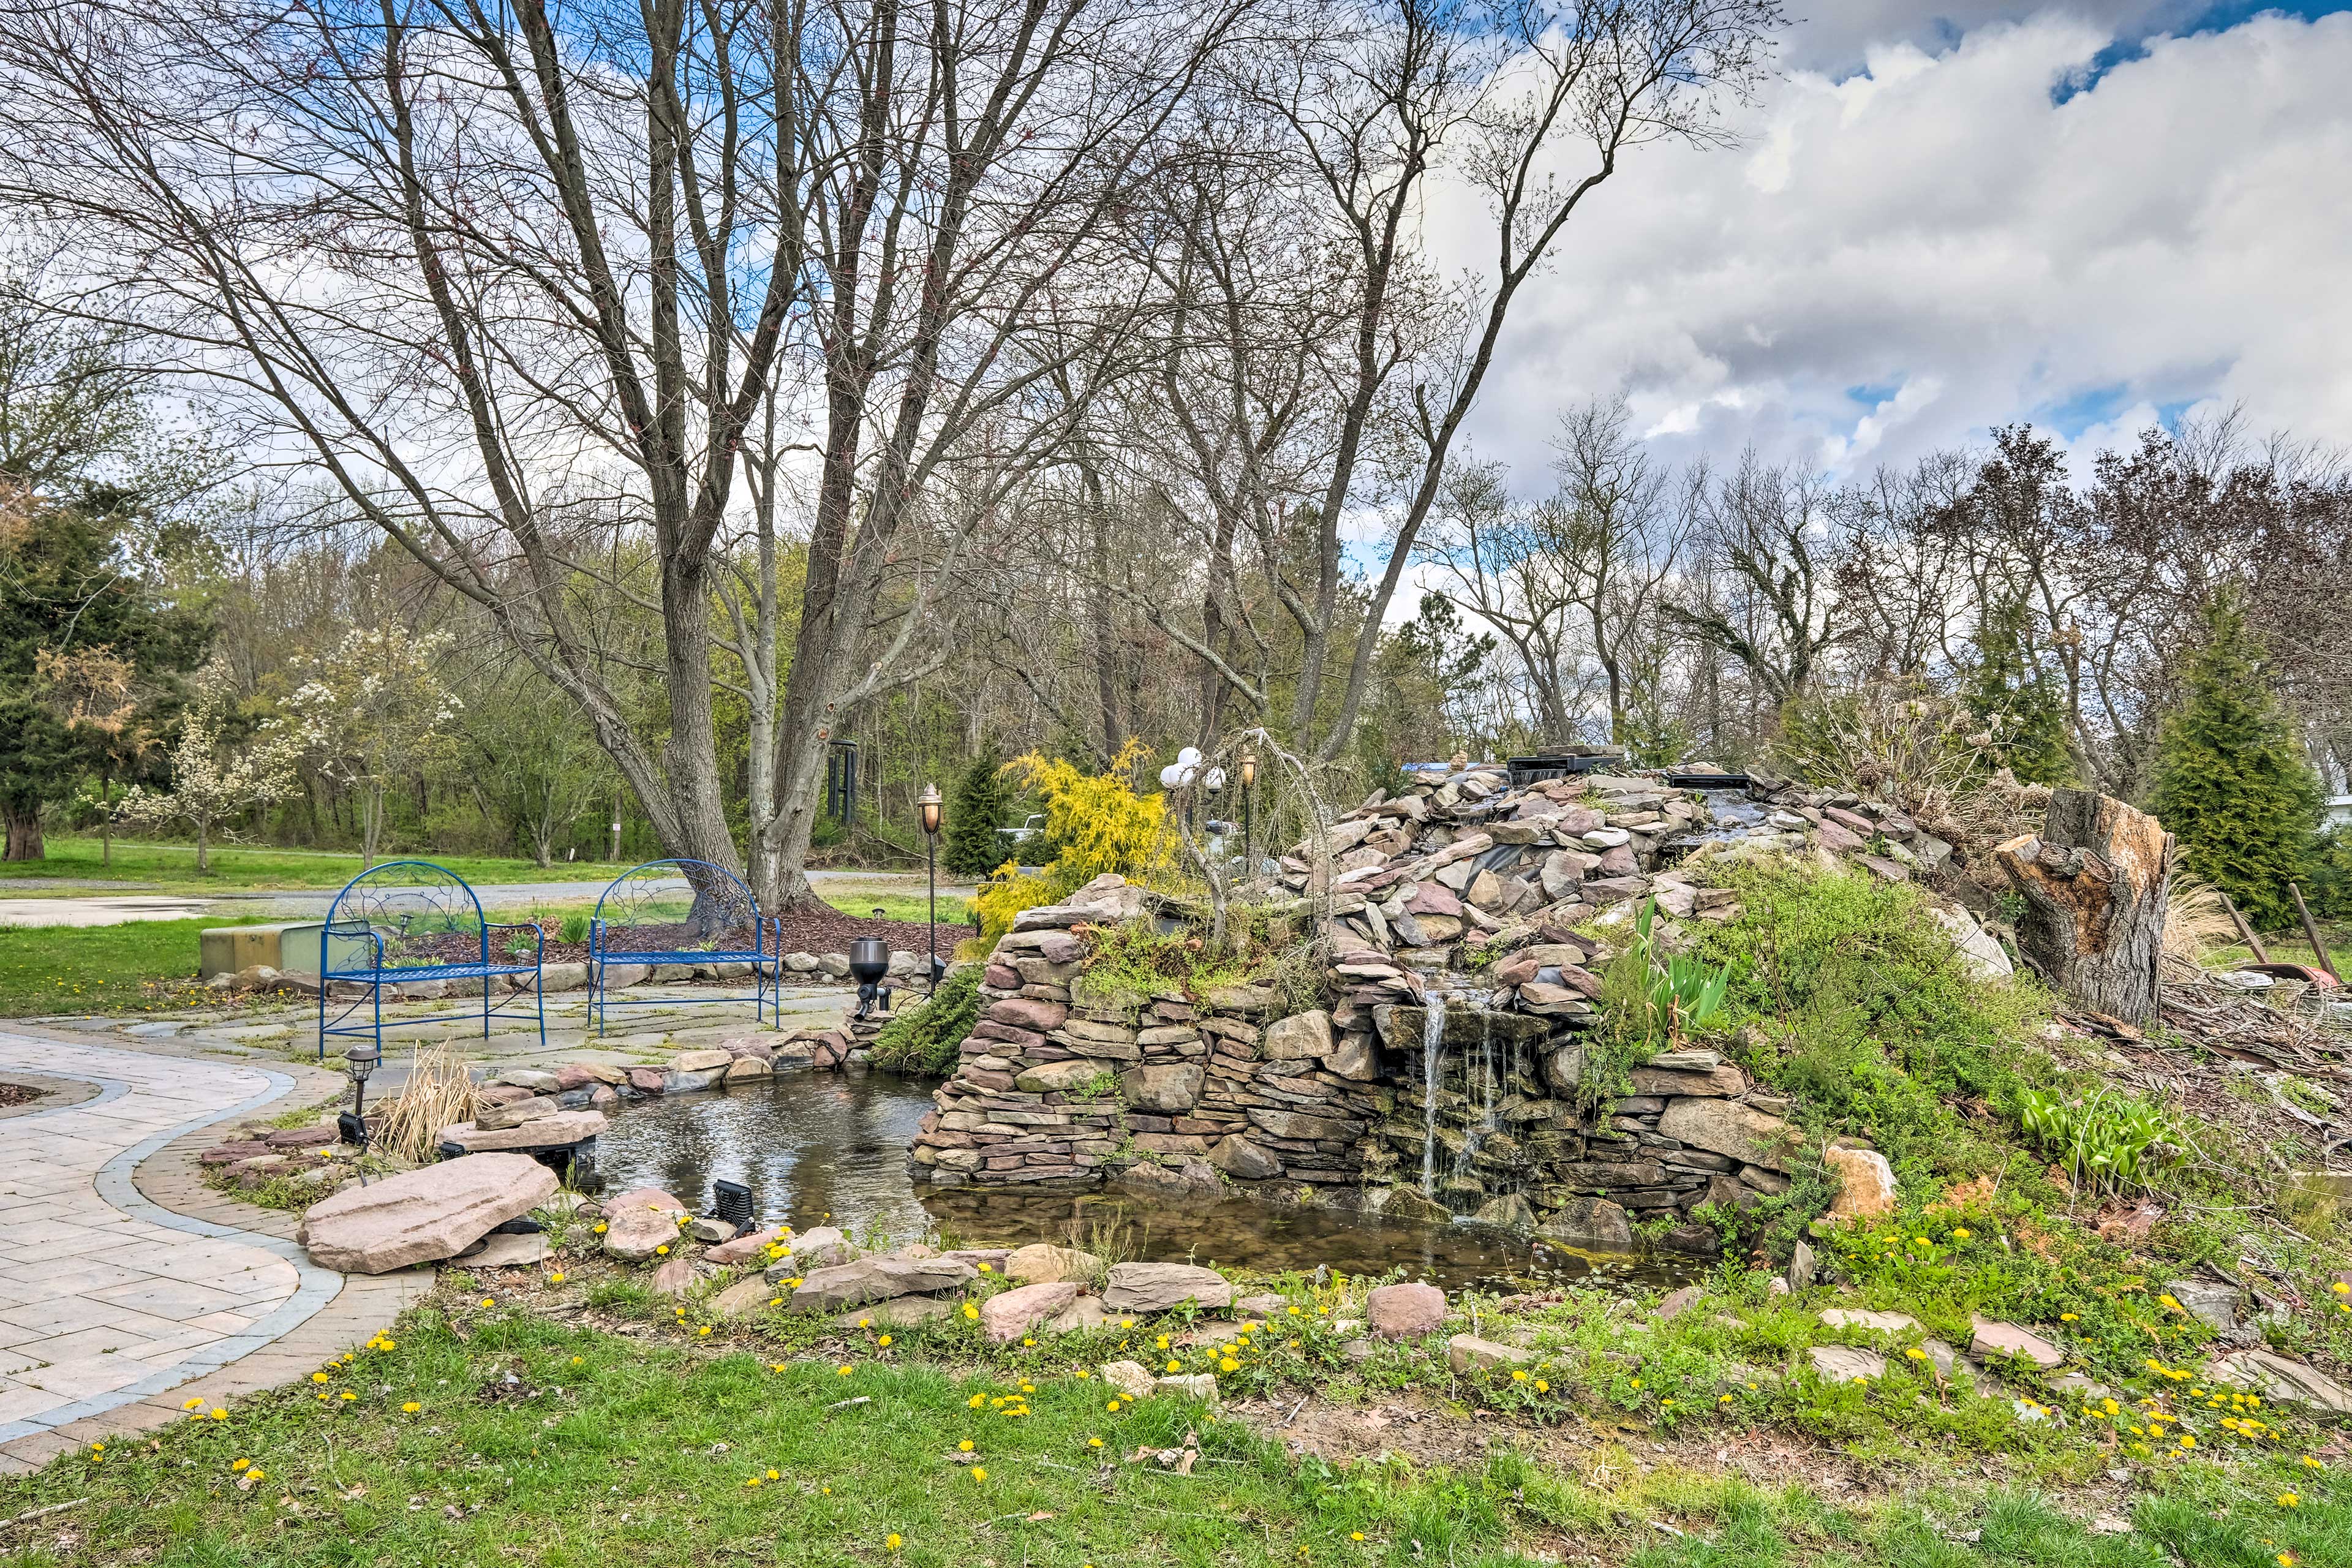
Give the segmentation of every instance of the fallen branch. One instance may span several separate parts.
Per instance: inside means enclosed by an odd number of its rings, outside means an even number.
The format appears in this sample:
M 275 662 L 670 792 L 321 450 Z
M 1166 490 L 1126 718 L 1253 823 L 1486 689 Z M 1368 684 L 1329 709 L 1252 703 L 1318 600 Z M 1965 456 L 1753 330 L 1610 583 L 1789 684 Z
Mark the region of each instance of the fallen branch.
M 39 1507 L 23 1511 L 6 1521 L 6 1525 L 10 1527 L 20 1525 L 45 1516 L 74 1508 L 89 1501 L 89 1498 L 85 1496 L 66 1501 Z

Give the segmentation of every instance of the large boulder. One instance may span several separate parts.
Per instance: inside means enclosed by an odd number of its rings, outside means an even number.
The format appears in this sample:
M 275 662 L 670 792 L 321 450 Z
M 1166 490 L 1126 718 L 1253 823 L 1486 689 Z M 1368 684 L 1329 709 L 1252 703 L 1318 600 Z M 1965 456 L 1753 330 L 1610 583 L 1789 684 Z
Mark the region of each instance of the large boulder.
M 1366 1312 L 1370 1333 L 1378 1338 L 1395 1340 L 1418 1338 L 1433 1331 L 1442 1324 L 1445 1314 L 1445 1300 L 1443 1289 L 1430 1284 L 1415 1282 L 1387 1285 L 1373 1289 L 1366 1298 Z
M 680 1200 L 662 1190 L 639 1188 L 617 1195 L 602 1204 L 604 1230 L 602 1239 L 604 1251 L 625 1261 L 641 1261 L 656 1255 L 656 1248 L 675 1243 L 680 1231 L 678 1220 L 689 1212 Z
M 1672 1100 L 1659 1119 L 1660 1135 L 1696 1148 L 1744 1161 L 1771 1172 L 1788 1173 L 1799 1135 L 1788 1121 L 1743 1102 L 1716 1098 L 1689 1097 Z
M 558 1184 L 553 1172 L 527 1156 L 490 1152 L 446 1161 L 337 1193 L 305 1212 L 297 1235 L 317 1265 L 348 1273 L 375 1274 L 454 1256 L 502 1224 L 523 1215 L 555 1194 Z
M 553 1096 L 539 1095 L 524 1090 L 509 1090 L 519 1097 L 483 1105 L 474 1119 L 475 1127 L 484 1130 L 499 1130 L 515 1128 L 533 1121 L 554 1116 L 565 1109 Z
M 930 1294 L 959 1288 L 978 1278 L 976 1269 L 968 1263 L 947 1258 L 915 1258 L 897 1254 L 881 1254 L 806 1274 L 791 1296 L 792 1306 L 800 1310 L 832 1311 L 908 1295 Z
M 993 1342 L 1007 1343 L 1027 1335 L 1076 1303 L 1082 1287 L 1073 1279 L 1022 1285 L 992 1297 L 982 1304 L 980 1321 L 983 1333 Z
M 1167 1310 L 1191 1300 L 1204 1308 L 1222 1309 L 1231 1304 L 1234 1295 L 1232 1284 L 1215 1270 L 1193 1265 L 1139 1262 L 1118 1264 L 1110 1268 L 1103 1298 L 1106 1308 L 1114 1312 L 1154 1312 Z

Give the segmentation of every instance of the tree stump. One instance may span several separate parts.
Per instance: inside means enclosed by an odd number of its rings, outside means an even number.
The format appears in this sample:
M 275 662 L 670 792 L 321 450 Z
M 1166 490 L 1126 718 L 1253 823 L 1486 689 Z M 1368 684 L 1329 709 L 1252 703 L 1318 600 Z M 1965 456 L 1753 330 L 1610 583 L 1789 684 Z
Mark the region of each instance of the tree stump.
M 2028 906 L 2016 926 L 2020 953 L 2048 984 L 2091 1010 L 2143 1028 L 2157 1020 L 2160 965 L 2174 841 L 2157 819 L 2118 800 L 2095 792 L 2063 789 L 2053 792 L 2042 835 L 2023 835 L 1996 847 L 1995 857 Z

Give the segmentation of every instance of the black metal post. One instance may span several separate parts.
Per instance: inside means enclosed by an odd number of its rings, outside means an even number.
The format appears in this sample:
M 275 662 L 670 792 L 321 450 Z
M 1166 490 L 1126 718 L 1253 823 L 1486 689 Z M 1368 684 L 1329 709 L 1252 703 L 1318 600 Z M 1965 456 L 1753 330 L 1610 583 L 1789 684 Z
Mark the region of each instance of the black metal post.
M 936 920 L 936 832 L 926 832 L 927 859 L 929 962 L 927 968 L 927 995 L 935 994 L 938 970 Z
M 1253 809 L 1254 785 L 1251 781 L 1244 780 L 1242 790 L 1244 811 L 1243 875 L 1244 882 L 1254 876 L 1253 837 Z

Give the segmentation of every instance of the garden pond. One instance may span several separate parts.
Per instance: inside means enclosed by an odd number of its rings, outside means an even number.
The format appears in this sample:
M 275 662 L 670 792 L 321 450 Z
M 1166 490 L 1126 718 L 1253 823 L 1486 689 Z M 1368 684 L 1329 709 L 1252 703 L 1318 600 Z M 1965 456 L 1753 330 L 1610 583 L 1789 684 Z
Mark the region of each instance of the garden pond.
M 1486 1225 L 1386 1222 L 1338 1212 L 1236 1197 L 1219 1200 L 1113 1190 L 1074 1194 L 917 1189 L 907 1170 L 906 1149 L 932 1104 L 928 1082 L 877 1071 L 845 1074 L 790 1071 L 728 1089 L 647 1099 L 623 1109 L 598 1142 L 598 1173 L 607 1192 L 653 1185 L 707 1213 L 718 1180 L 748 1185 L 761 1223 L 787 1222 L 802 1229 L 830 1223 L 853 1235 L 904 1243 L 928 1236 L 966 1246 L 1015 1246 L 1040 1240 L 1109 1250 L 1141 1260 L 1194 1261 L 1272 1273 L 1324 1267 L 1347 1275 L 1380 1275 L 1395 1268 L 1444 1287 L 1532 1290 L 1586 1281 L 1654 1287 L 1695 1275 L 1696 1262 L 1571 1251 Z

